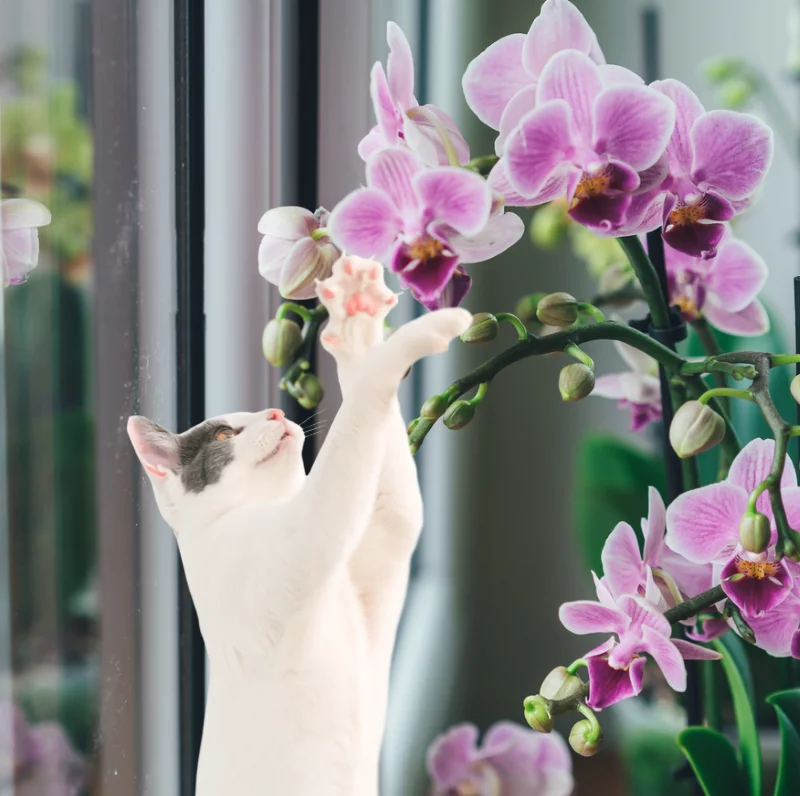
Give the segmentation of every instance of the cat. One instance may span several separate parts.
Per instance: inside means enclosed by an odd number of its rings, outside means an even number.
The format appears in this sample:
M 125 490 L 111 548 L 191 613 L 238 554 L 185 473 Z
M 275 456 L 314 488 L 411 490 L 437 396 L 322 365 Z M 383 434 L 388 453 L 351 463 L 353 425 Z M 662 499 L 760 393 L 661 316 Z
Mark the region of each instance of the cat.
M 336 359 L 343 400 L 312 470 L 306 476 L 302 462 L 303 430 L 277 409 L 215 417 L 181 434 L 173 434 L 144 417 L 130 417 L 127 431 L 151 482 L 161 514 L 174 531 L 210 660 L 210 678 L 197 779 L 196 796 L 377 796 L 378 760 L 386 714 L 390 660 L 406 591 L 410 559 L 422 525 L 422 506 L 417 477 L 397 399 L 397 390 L 409 366 L 424 356 L 442 352 L 471 324 L 469 312 L 455 308 L 434 311 L 403 325 L 384 341 L 383 320 L 398 298 L 384 285 L 382 265 L 346 255 L 335 264 L 332 277 L 317 284 L 317 293 L 330 315 L 319 341 Z

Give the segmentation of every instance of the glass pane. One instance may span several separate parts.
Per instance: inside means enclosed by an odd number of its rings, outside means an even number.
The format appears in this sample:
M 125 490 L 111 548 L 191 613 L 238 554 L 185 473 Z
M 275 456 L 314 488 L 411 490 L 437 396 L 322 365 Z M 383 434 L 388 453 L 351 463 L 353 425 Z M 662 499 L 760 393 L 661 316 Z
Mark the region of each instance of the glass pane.
M 172 122 L 171 59 L 171 4 L 146 0 L 110 4 L 88 0 L 4 0 L 0 5 L 0 156 L 3 265 L 0 436 L 0 614 L 0 792 L 38 796 L 51 793 L 133 796 L 150 787 L 157 793 L 177 793 L 177 726 L 176 559 L 173 540 L 146 492 L 124 427 L 128 415 L 142 412 L 168 424 L 174 407 Z

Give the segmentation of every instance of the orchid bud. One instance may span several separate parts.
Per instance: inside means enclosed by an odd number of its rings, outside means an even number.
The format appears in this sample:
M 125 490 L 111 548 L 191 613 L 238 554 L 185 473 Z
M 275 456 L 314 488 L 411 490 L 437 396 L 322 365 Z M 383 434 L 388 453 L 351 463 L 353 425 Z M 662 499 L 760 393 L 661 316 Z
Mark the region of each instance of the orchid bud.
M 268 362 L 276 367 L 282 367 L 291 363 L 302 342 L 302 332 L 298 324 L 286 318 L 272 319 L 265 327 L 262 338 L 263 353 Z
M 315 213 L 299 207 L 278 207 L 266 212 L 259 221 L 258 230 L 263 236 L 259 250 L 259 271 L 266 280 L 278 287 L 281 295 L 288 299 L 306 299 L 315 297 L 316 281 L 325 279 L 331 275 L 333 263 L 338 259 L 341 253 L 328 236 L 325 227 L 329 214 L 322 208 Z
M 713 84 L 717 84 L 736 76 L 740 74 L 743 66 L 743 62 L 741 58 L 727 57 L 721 57 L 710 59 L 702 65 L 702 70 L 709 81 Z
M 406 430 L 408 435 L 411 435 L 417 426 L 418 426 L 422 419 L 420 416 L 411 420 L 408 424 Z
M 554 720 L 550 710 L 549 700 L 540 695 L 528 696 L 524 701 L 524 715 L 527 722 L 531 728 L 541 733 L 550 733 L 554 725 Z
M 582 691 L 584 684 L 580 677 L 574 674 L 570 674 L 565 666 L 559 666 L 554 669 L 547 675 L 540 688 L 540 696 L 544 697 L 551 700 L 559 700 L 569 698 L 574 696 Z
M 298 403 L 302 407 L 306 409 L 313 409 L 318 405 L 322 398 L 324 393 L 322 385 L 317 376 L 308 371 L 304 371 L 294 381 L 287 383 L 286 387 L 287 391 Z
M 420 410 L 420 417 L 430 420 L 436 420 L 444 414 L 449 405 L 447 399 L 441 395 L 435 395 L 425 401 Z
M 722 103 L 726 108 L 735 110 L 743 107 L 751 100 L 755 92 L 755 87 L 750 80 L 743 78 L 735 78 L 730 80 L 725 81 L 719 89 L 719 95 Z
M 590 757 L 596 754 L 600 747 L 602 742 L 602 732 L 597 724 L 594 724 L 586 718 L 574 724 L 569 736 L 569 744 L 576 753 L 586 757 Z
M 688 401 L 679 408 L 672 421 L 669 432 L 670 443 L 677 454 L 680 458 L 687 458 L 706 451 L 721 442 L 725 435 L 725 421 L 719 414 L 706 405 L 698 401 Z
M 747 512 L 742 516 L 739 527 L 739 537 L 742 547 L 749 552 L 758 554 L 764 552 L 769 545 L 771 534 L 771 529 L 769 520 L 763 513 L 757 512 Z
M 562 400 L 566 402 L 577 401 L 587 397 L 595 387 L 595 379 L 593 371 L 583 363 L 574 363 L 563 368 L 559 376 L 559 389 Z
M 459 430 L 463 428 L 472 421 L 475 414 L 475 407 L 471 402 L 462 400 L 455 402 L 448 407 L 443 416 L 443 422 L 448 429 L 453 430 Z
M 794 398 L 796 402 L 800 403 L 800 374 L 797 374 L 792 380 L 790 384 L 790 389 L 792 397 Z
M 493 340 L 497 337 L 499 330 L 499 323 L 496 317 L 490 313 L 478 313 L 473 316 L 471 325 L 460 337 L 461 341 L 465 343 L 481 343 Z
M 573 325 L 577 320 L 579 315 L 578 302 L 573 296 L 563 291 L 546 295 L 539 301 L 537 309 L 537 317 L 540 322 L 546 325 L 564 328 Z
M 541 300 L 546 294 L 539 292 L 522 297 L 516 304 L 514 314 L 525 323 L 538 322 L 537 313 L 538 305 Z

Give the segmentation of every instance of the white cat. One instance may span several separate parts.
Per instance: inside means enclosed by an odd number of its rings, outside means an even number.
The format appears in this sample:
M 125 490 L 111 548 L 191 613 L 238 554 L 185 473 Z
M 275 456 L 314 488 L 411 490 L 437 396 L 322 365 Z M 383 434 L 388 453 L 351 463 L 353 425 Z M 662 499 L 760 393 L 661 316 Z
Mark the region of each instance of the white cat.
M 344 399 L 311 472 L 306 478 L 302 463 L 303 430 L 276 409 L 218 417 L 177 436 L 142 417 L 131 417 L 127 430 L 153 485 L 160 511 L 175 533 L 210 659 L 210 682 L 197 781 L 197 796 L 376 796 L 378 789 L 378 759 L 386 712 L 390 660 L 407 584 L 409 562 L 421 528 L 422 510 L 417 478 L 397 400 L 397 390 L 406 371 L 418 358 L 443 351 L 470 323 L 470 314 L 460 309 L 439 310 L 409 322 L 383 343 L 383 318 L 397 299 L 384 285 L 381 265 L 349 256 L 337 262 L 332 278 L 318 284 L 319 296 L 331 315 L 321 341 L 336 359 Z

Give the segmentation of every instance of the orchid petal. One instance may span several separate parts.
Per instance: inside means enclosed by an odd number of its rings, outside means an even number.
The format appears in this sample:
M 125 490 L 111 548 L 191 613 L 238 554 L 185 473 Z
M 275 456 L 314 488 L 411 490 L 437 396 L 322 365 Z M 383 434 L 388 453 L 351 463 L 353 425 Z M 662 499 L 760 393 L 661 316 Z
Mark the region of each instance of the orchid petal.
M 729 631 L 730 627 L 725 619 L 719 617 L 712 617 L 703 620 L 701 631 L 693 630 L 687 630 L 686 635 L 692 640 L 706 643 L 720 637 Z
M 503 111 L 499 125 L 499 134 L 495 142 L 495 152 L 500 157 L 503 153 L 506 140 L 522 119 L 525 116 L 536 108 L 537 101 L 536 97 L 537 93 L 535 84 L 520 89 L 510 100 Z
M 656 189 L 645 193 L 633 195 L 625 215 L 617 227 L 608 233 L 614 237 L 643 234 L 657 229 L 662 224 L 663 207 L 665 195 L 663 191 Z
M 666 244 L 678 251 L 697 257 L 712 257 L 716 252 L 716 248 L 724 236 L 726 231 L 725 225 L 718 223 L 692 223 L 688 224 L 668 224 L 663 234 L 663 238 Z
M 656 370 L 656 363 L 654 359 L 637 348 L 618 341 L 614 341 L 614 346 L 621 357 L 624 361 L 635 373 L 644 374 L 649 374 Z
M 280 276 L 279 291 L 282 297 L 293 300 L 309 299 L 316 297 L 316 280 L 322 281 L 331 275 L 332 265 L 340 256 L 339 250 L 330 242 L 318 242 L 309 237 L 297 242 L 285 260 Z
M 636 85 L 640 86 L 644 85 L 644 81 L 641 77 L 631 70 L 615 64 L 603 64 L 598 66 L 598 70 L 605 85 Z
M 423 263 L 415 263 L 410 257 L 404 245 L 397 247 L 390 265 L 393 272 L 400 273 L 403 285 L 411 288 L 417 300 L 426 305 L 430 302 L 439 302 L 442 293 L 450 282 L 455 273 L 459 262 L 458 257 L 451 254 L 442 254 Z
M 387 145 L 384 135 L 379 125 L 375 125 L 359 143 L 357 149 L 359 157 L 364 161 L 368 160 L 369 156 L 377 150 Z
M 499 160 L 490 173 L 487 179 L 488 186 L 502 195 L 506 206 L 513 207 L 524 207 L 535 206 L 566 196 L 570 175 L 581 173 L 568 166 L 556 169 L 538 192 L 528 197 L 523 196 L 513 188 L 508 177 L 506 165 L 507 159 L 504 157 Z
M 788 597 L 792 583 L 792 577 L 783 563 L 779 562 L 777 571 L 774 576 L 761 578 L 747 576 L 736 578 L 739 573 L 737 566 L 738 556 L 728 562 L 721 572 L 721 584 L 725 593 L 741 610 L 745 618 L 762 616 L 773 609 Z
M 671 642 L 677 649 L 681 656 L 685 660 L 718 660 L 722 658 L 721 654 L 713 650 L 686 641 L 681 639 L 672 639 Z
M 631 194 L 626 194 L 611 196 L 602 194 L 576 200 L 569 209 L 569 214 L 575 221 L 593 229 L 597 228 L 606 231 L 612 231 L 620 224 L 625 217 L 631 202 Z
M 775 442 L 771 439 L 753 439 L 739 452 L 732 463 L 727 476 L 727 482 L 733 484 L 750 493 L 768 477 L 772 468 L 775 448 Z M 781 489 L 797 486 L 797 475 L 790 458 L 786 455 L 780 483 Z
M 396 23 L 389 21 L 387 27 L 387 39 L 390 50 L 387 61 L 388 85 L 394 101 L 402 108 L 406 109 L 417 105 L 413 92 L 414 84 L 414 69 L 413 56 L 408 41 L 403 32 Z
M 648 490 L 648 518 L 642 520 L 642 529 L 644 541 L 642 560 L 644 564 L 654 567 L 659 567 L 658 557 L 664 548 L 664 537 L 666 526 L 666 508 L 662 496 L 656 488 L 651 486 Z
M 616 602 L 603 580 L 600 579 L 594 571 L 591 572 L 598 600 L 602 605 L 616 610 Z
M 552 57 L 564 50 L 577 50 L 587 55 L 597 64 L 605 63 L 605 59 L 599 46 L 596 35 L 579 10 L 569 0 L 546 0 L 538 16 L 533 22 L 525 39 L 522 54 L 523 63 L 529 74 L 536 76 L 541 74 Z
M 590 694 L 586 701 L 588 706 L 595 710 L 600 710 L 620 701 L 637 695 L 641 692 L 646 660 L 642 657 L 635 657 L 631 662 L 627 670 L 618 670 L 611 667 L 606 657 L 587 657 L 590 686 Z
M 555 100 L 544 104 L 523 118 L 506 143 L 505 156 L 507 174 L 512 188 L 524 196 L 532 196 L 541 190 L 559 167 L 567 161 L 572 151 L 571 111 L 567 103 L 561 100 Z
M 597 377 L 595 381 L 595 386 L 591 393 L 593 396 L 619 400 L 626 396 L 625 386 L 623 376 L 628 374 L 609 374 L 603 376 Z
M 770 166 L 773 154 L 773 132 L 764 122 L 753 115 L 726 110 L 715 110 L 703 114 L 693 125 L 690 136 L 694 156 L 690 175 L 701 191 L 715 190 L 729 199 L 740 200 L 749 197 L 759 186 Z
M 496 41 L 469 63 L 462 79 L 462 86 L 467 103 L 471 109 L 480 120 L 495 130 L 499 129 L 502 114 L 508 104 L 516 93 L 533 82 L 533 78 L 525 72 L 522 63 L 522 53 L 525 40 L 525 34 L 512 34 Z
M 648 601 L 637 596 L 629 595 L 623 595 L 617 599 L 618 609 L 630 619 L 629 632 L 633 632 L 643 627 L 647 627 L 668 638 L 671 631 L 670 623 L 657 608 Z
M 682 692 L 686 690 L 686 670 L 683 658 L 677 648 L 669 638 L 661 635 L 648 627 L 644 627 L 642 631 L 644 639 L 643 650 L 650 654 L 663 673 L 668 684 L 675 691 Z
M 469 146 L 452 118 L 442 110 L 432 105 L 424 105 L 423 109 L 438 120 L 436 127 L 429 117 L 417 114 L 412 118 L 406 114 L 403 120 L 403 135 L 408 146 L 426 166 L 450 165 L 448 153 L 443 144 L 440 126 L 443 127 L 452 146 L 459 164 L 468 163 L 470 153 Z
M 562 624 L 571 632 L 577 634 L 602 633 L 623 633 L 628 625 L 627 618 L 617 610 L 604 606 L 596 602 L 586 600 L 569 602 L 562 604 L 559 610 L 559 618 Z
M 44 205 L 37 201 L 24 198 L 12 198 L 0 201 L 0 228 L 5 232 L 12 230 L 36 228 L 50 224 L 52 216 L 50 212 Z
M 38 265 L 39 251 L 39 237 L 37 228 L 21 228 L 3 231 L 0 235 L 0 263 L 4 286 L 21 284 L 27 281 L 28 275 Z
M 756 645 L 771 655 L 778 657 L 785 657 L 792 654 L 793 636 L 800 625 L 800 599 L 791 593 L 786 599 L 767 613 L 760 617 L 752 617 L 748 619 L 748 623 L 755 634 L 756 640 Z
M 402 217 L 406 222 L 417 213 L 419 201 L 412 180 L 424 169 L 412 153 L 405 149 L 397 147 L 382 149 L 374 153 L 367 162 L 366 169 L 367 182 L 371 189 L 377 189 L 390 197 Z
M 720 561 L 726 558 L 738 543 L 738 526 L 747 506 L 747 493 L 737 485 L 722 482 L 694 489 L 677 497 L 667 509 L 667 525 L 666 544 L 674 551 L 696 563 Z
M 595 63 L 587 56 L 575 50 L 565 50 L 554 55 L 548 62 L 541 74 L 537 87 L 536 101 L 539 106 L 554 100 L 565 100 L 572 112 L 576 133 L 582 140 L 587 141 L 592 122 L 592 110 L 597 97 L 603 92 L 603 83 Z
M 456 167 L 442 167 L 419 172 L 413 177 L 414 192 L 431 218 L 444 222 L 465 236 L 477 235 L 487 225 L 492 202 L 491 190 L 483 178 L 473 172 Z
M 329 229 L 334 240 L 343 251 L 365 257 L 383 257 L 402 229 L 403 221 L 397 208 L 385 192 L 373 189 L 363 188 L 350 193 L 336 206 L 331 214 Z
M 770 329 L 770 319 L 762 303 L 755 300 L 744 308 L 736 312 L 729 312 L 714 301 L 710 301 L 704 306 L 703 311 L 710 324 L 721 331 L 732 335 L 757 337 L 767 333 Z
M 431 311 L 444 308 L 457 307 L 465 298 L 471 287 L 472 279 L 460 265 L 453 272 L 450 279 L 438 295 L 428 296 L 423 296 L 411 290 L 414 298 Z
M 370 79 L 370 92 L 377 121 L 380 130 L 387 145 L 393 145 L 397 142 L 399 127 L 398 115 L 392 98 L 387 79 L 383 66 L 380 62 L 376 62 L 372 69 Z
M 676 106 L 676 120 L 674 130 L 666 150 L 672 171 L 678 174 L 686 174 L 690 172 L 692 161 L 692 144 L 690 136 L 691 130 L 695 122 L 705 111 L 697 96 L 685 85 L 679 81 L 672 79 L 653 82 L 650 87 L 659 92 L 670 99 Z
M 620 522 L 609 535 L 602 549 L 601 558 L 604 575 L 608 582 L 611 593 L 616 597 L 626 594 L 637 594 L 644 581 L 644 568 L 635 532 L 631 526 L 624 522 Z
M 448 789 L 456 786 L 469 775 L 470 767 L 477 753 L 478 730 L 473 724 L 461 724 L 452 728 L 444 734 L 435 739 L 428 751 L 427 760 L 428 771 L 439 786 Z
M 599 154 L 605 154 L 624 162 L 638 172 L 652 166 L 664 152 L 673 130 L 675 122 L 675 106 L 668 98 L 644 86 L 617 85 L 608 87 L 597 96 L 594 107 L 593 149 Z
M 765 284 L 768 274 L 767 265 L 751 246 L 738 239 L 730 238 L 722 243 L 707 275 L 706 288 L 728 312 L 736 312 L 746 307 L 754 300 Z
M 451 235 L 449 239 L 450 245 L 462 263 L 471 263 L 482 262 L 498 255 L 512 246 L 524 235 L 525 225 L 521 218 L 514 213 L 508 212 L 491 218 L 482 231 L 473 236 Z

